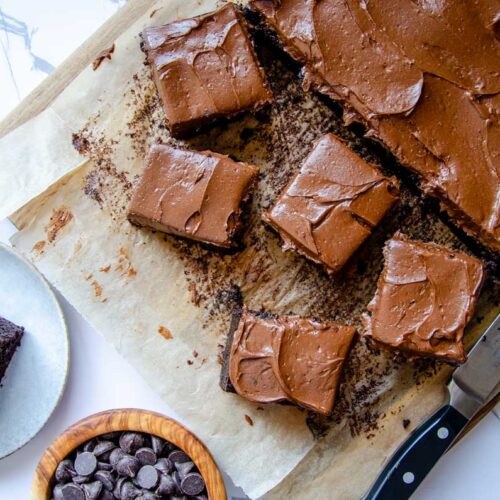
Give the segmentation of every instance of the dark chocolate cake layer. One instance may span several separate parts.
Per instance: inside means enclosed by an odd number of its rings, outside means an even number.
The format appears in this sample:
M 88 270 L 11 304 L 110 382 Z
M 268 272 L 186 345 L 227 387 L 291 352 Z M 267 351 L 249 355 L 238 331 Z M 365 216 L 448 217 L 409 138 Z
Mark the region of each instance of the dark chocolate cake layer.
M 0 317 L 0 385 L 15 352 L 19 346 L 24 332 L 24 328 L 16 325 L 4 318 Z

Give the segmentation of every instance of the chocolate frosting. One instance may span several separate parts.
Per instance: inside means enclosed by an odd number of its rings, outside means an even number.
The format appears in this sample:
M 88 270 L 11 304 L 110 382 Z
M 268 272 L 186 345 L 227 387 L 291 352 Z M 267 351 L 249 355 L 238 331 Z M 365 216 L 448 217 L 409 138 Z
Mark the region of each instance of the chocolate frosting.
M 252 312 L 244 309 L 238 327 L 234 335 L 230 355 L 229 374 L 232 385 L 240 396 L 257 403 L 273 403 L 287 400 L 322 414 L 331 414 L 343 364 L 348 354 L 355 332 L 354 328 L 330 322 L 320 323 L 316 321 L 295 316 L 274 317 Z
M 463 253 L 457 252 L 435 244 L 412 241 L 400 233 L 386 243 L 384 251 L 385 266 L 378 283 L 376 294 L 368 306 L 369 315 L 364 316 L 366 335 L 382 346 L 392 349 L 407 351 L 413 354 L 435 357 L 452 363 L 461 363 L 467 360 L 462 340 L 464 329 L 473 313 L 484 277 L 483 265 L 480 261 Z
M 177 149 L 168 146 L 156 144 L 152 146 L 146 161 L 146 168 L 134 192 L 129 209 L 128 216 L 132 222 L 158 230 L 183 236 L 224 247 L 232 246 L 232 238 L 238 227 L 241 201 L 247 195 L 250 185 L 258 173 L 256 167 L 232 161 L 229 157 L 208 151 L 202 152 L 194 152 Z
M 149 62 L 152 68 L 156 85 L 162 98 L 168 122 L 172 132 L 180 134 L 207 121 L 219 117 L 232 115 L 240 111 L 265 104 L 272 98 L 253 52 L 245 27 L 245 21 L 231 2 L 215 12 L 200 17 L 178 21 L 164 26 L 146 28 L 142 35 Z
M 438 197 L 453 220 L 467 232 L 495 250 L 500 251 L 500 145 L 499 103 L 500 79 L 499 4 L 490 0 L 455 2 L 444 0 L 436 2 L 405 0 L 376 1 L 334 0 L 282 0 L 278 3 L 267 0 L 252 0 L 251 5 L 263 15 L 270 27 L 276 30 L 285 49 L 304 65 L 304 87 L 317 89 L 335 99 L 342 99 L 346 105 L 346 119 L 358 119 L 367 125 L 369 135 L 383 142 L 402 163 L 420 176 L 422 190 Z
M 315 262 L 324 264 L 330 273 L 338 271 L 361 244 L 397 200 L 398 189 L 396 180 L 384 177 L 378 169 L 366 162 L 348 148 L 344 142 L 332 134 L 327 134 L 314 143 L 313 149 L 298 172 L 270 210 L 263 215 L 263 219 L 279 231 L 285 243 L 285 248 L 294 248 Z

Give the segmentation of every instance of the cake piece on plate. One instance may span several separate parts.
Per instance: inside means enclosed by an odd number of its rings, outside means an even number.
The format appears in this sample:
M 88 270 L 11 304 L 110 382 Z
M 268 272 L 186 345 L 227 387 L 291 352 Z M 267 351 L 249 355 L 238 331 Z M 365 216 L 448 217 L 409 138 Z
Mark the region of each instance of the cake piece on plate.
M 24 332 L 24 328 L 17 325 L 0 316 L 0 385 L 8 367 L 13 357 L 15 352 L 19 346 Z
M 392 239 L 387 242 L 384 250 L 385 264 L 379 279 L 377 289 L 374 297 L 368 306 L 369 313 L 365 315 L 364 322 L 366 329 L 365 335 L 377 345 L 384 348 L 403 351 L 415 355 L 431 357 L 454 364 L 463 363 L 466 359 L 463 341 L 464 328 L 471 318 L 479 295 L 484 278 L 483 264 L 478 259 L 436 244 L 413 241 L 398 232 Z
M 245 110 L 255 110 L 272 101 L 272 95 L 267 86 L 264 74 L 255 55 L 246 27 L 246 22 L 235 5 L 228 3 L 216 11 L 199 17 L 177 21 L 163 26 L 149 27 L 142 32 L 143 46 L 153 73 L 155 83 L 162 100 L 168 124 L 172 135 L 180 136 L 218 118 L 229 118 Z
M 284 249 L 294 249 L 318 264 L 322 264 L 329 274 L 339 271 L 398 199 L 398 184 L 395 179 L 386 177 L 373 165 L 369 164 L 348 148 L 344 142 L 333 134 L 327 134 L 317 141 L 301 168 L 281 194 L 272 208 L 263 214 L 263 219 L 279 233 L 284 242 Z
M 128 218 L 134 224 L 167 233 L 174 234 L 220 247 L 229 248 L 235 245 L 235 238 L 241 227 L 241 204 L 248 200 L 259 169 L 250 165 L 234 161 L 227 156 L 208 151 L 200 152 L 183 150 L 163 145 L 157 144 L 152 146 L 146 159 L 146 167 L 134 190 L 128 212 Z
M 251 311 L 244 309 L 234 311 L 226 348 L 221 378 L 221 387 L 227 391 L 234 391 L 247 400 L 257 403 L 277 403 L 287 401 L 321 414 L 327 415 L 332 412 L 335 398 L 343 366 L 352 344 L 355 334 L 355 328 L 331 322 L 321 322 L 296 316 L 276 316 L 269 313 Z

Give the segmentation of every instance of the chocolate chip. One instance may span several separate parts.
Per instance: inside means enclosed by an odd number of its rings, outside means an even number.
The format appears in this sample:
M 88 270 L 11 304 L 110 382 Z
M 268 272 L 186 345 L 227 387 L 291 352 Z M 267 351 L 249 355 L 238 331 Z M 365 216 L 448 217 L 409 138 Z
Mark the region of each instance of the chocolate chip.
M 178 491 L 181 492 L 181 479 L 179 473 L 176 471 L 174 471 L 171 476 L 172 476 L 176 485 Z
M 188 473 L 182 480 L 181 484 L 181 488 L 182 492 L 188 495 L 192 496 L 200 494 L 205 488 L 205 483 L 202 477 L 199 473 Z
M 118 463 L 120 459 L 124 457 L 127 454 L 120 448 L 115 448 L 111 453 L 109 459 L 110 465 L 114 466 Z
M 171 495 L 177 492 L 177 488 L 176 484 L 174 480 L 171 476 L 161 474 L 159 485 L 156 491 L 157 494 L 162 495 Z
M 53 500 L 64 500 L 64 498 L 62 492 L 63 484 L 56 484 L 54 488 L 52 493 L 53 497 L 52 496 Z
M 87 482 L 90 481 L 91 477 L 89 476 L 75 475 L 72 480 L 74 484 L 82 484 Z
M 87 476 L 91 474 L 95 471 L 97 466 L 97 462 L 96 458 L 92 452 L 83 452 L 76 457 L 74 466 L 76 471 L 78 475 Z
M 194 463 L 190 461 L 188 462 L 179 462 L 174 465 L 177 470 L 181 479 L 183 479 L 194 467 Z
M 179 463 L 191 461 L 190 457 L 182 451 L 180 450 L 176 450 L 171 452 L 168 456 L 169 459 L 174 463 Z
M 121 459 L 119 460 L 115 467 L 115 469 L 120 475 L 125 476 L 132 478 L 135 477 L 140 467 L 140 463 L 137 458 L 130 455 L 126 455 Z
M 142 494 L 135 500 L 160 500 L 160 497 L 154 493 L 149 491 L 143 491 Z
M 165 448 L 166 448 L 166 442 L 162 439 L 156 436 L 151 436 L 151 442 L 153 451 L 155 452 L 157 456 L 159 456 L 163 453 Z
M 93 450 L 93 454 L 97 457 L 98 457 L 102 460 L 105 460 L 109 458 L 109 455 L 112 450 L 116 448 L 116 446 L 113 442 L 109 441 L 102 441 L 98 443 L 97 443 Z
M 83 491 L 80 486 L 73 484 L 67 484 L 63 486 L 61 491 L 63 500 L 85 500 L 85 496 Z
M 120 477 L 117 481 L 115 487 L 113 491 L 113 494 L 116 499 L 121 499 L 121 491 L 122 485 L 129 479 L 125 477 Z
M 120 499 L 123 500 L 132 500 L 140 496 L 141 492 L 132 482 L 128 481 L 127 481 L 122 484 L 120 491 Z
M 90 440 L 84 444 L 83 449 L 84 452 L 92 452 L 97 442 L 97 440 L 96 439 L 92 439 Z
M 114 479 L 112 474 L 108 471 L 100 470 L 102 471 L 98 471 L 94 474 L 94 478 L 102 483 L 105 489 L 112 491 L 114 488 Z
M 113 494 L 109 491 L 108 490 L 104 490 L 101 494 L 99 500 L 115 500 L 115 498 Z
M 69 482 L 76 473 L 73 466 L 73 462 L 69 459 L 65 459 L 59 463 L 56 469 L 55 475 L 56 481 L 64 483 Z
M 94 482 L 82 485 L 86 500 L 97 500 L 103 488 L 103 484 L 99 481 L 94 481 Z
M 143 447 L 144 443 L 144 438 L 141 434 L 133 432 L 125 432 L 120 436 L 119 443 L 121 449 L 127 453 L 135 453 L 139 448 Z
M 110 463 L 106 462 L 101 462 L 100 460 L 97 464 L 97 469 L 99 470 L 110 471 L 114 468 L 113 467 Z
M 159 471 L 165 474 L 169 474 L 173 469 L 173 465 L 171 461 L 167 458 L 160 458 L 154 465 Z
M 157 461 L 157 456 L 155 452 L 151 448 L 144 447 L 140 449 L 135 453 L 135 457 L 139 460 L 141 464 L 146 465 L 154 465 Z
M 159 473 L 157 469 L 151 465 L 145 465 L 137 472 L 137 482 L 142 488 L 149 489 L 153 489 L 158 483 L 159 477 Z

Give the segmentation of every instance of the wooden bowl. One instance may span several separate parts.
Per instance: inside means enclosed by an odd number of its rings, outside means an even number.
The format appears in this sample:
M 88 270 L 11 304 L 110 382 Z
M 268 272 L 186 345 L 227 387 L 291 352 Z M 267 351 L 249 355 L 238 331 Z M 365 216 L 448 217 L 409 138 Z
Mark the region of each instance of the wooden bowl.
M 70 427 L 53 442 L 44 453 L 36 469 L 32 484 L 31 496 L 33 500 L 47 500 L 51 498 L 52 481 L 57 465 L 69 454 L 86 441 L 105 433 L 117 431 L 133 431 L 147 433 L 158 436 L 172 443 L 190 456 L 198 468 L 205 481 L 208 494 L 210 500 L 227 500 L 225 487 L 221 474 L 212 456 L 204 444 L 191 432 L 174 420 L 157 413 L 135 409 L 117 409 L 94 414 L 79 421 Z

